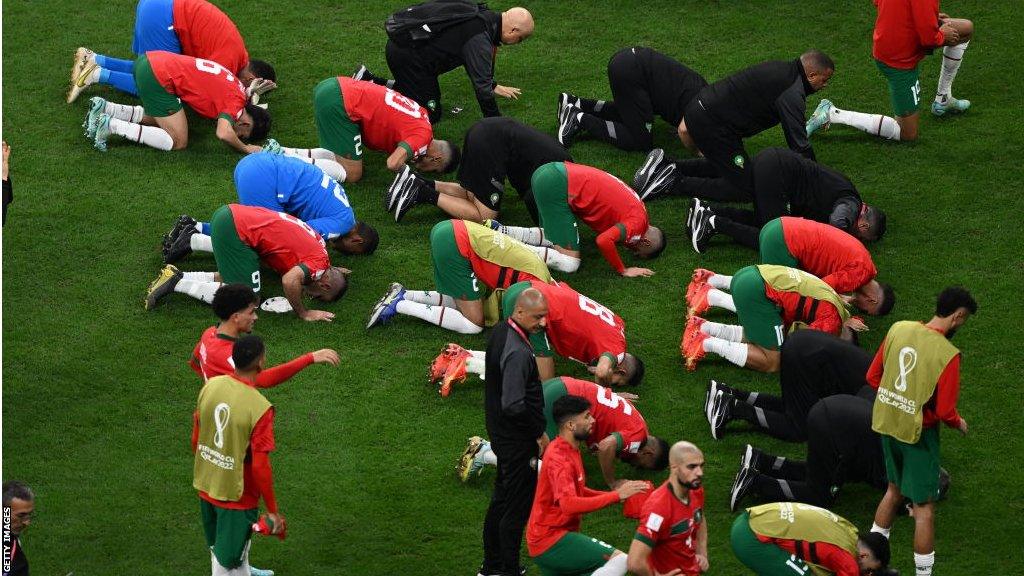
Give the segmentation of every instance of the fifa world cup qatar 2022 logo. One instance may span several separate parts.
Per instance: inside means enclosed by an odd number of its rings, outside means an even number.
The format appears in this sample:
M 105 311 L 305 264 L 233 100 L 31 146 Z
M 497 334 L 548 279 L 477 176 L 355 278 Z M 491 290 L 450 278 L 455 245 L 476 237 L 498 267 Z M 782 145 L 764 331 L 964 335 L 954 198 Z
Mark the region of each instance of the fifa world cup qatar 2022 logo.
M 215 432 L 213 442 L 218 449 L 223 449 L 224 441 L 224 434 L 230 418 L 230 406 L 226 403 L 221 402 L 214 408 L 214 414 Z
M 906 346 L 900 349 L 898 357 L 899 370 L 900 372 L 894 384 L 895 389 L 901 392 L 906 391 L 908 385 L 907 380 L 911 372 L 916 365 L 917 359 L 917 351 L 912 347 Z

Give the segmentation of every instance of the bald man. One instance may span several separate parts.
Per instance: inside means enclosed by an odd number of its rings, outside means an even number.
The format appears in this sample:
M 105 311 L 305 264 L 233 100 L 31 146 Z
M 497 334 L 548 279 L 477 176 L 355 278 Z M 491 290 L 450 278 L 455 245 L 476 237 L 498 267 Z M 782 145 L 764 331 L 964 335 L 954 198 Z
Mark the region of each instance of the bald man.
M 433 0 L 397 11 L 388 18 L 385 25 L 389 38 L 385 50 L 386 61 L 395 79 L 391 80 L 374 75 L 363 64 L 352 76 L 358 80 L 366 80 L 392 88 L 428 109 L 430 122 L 435 123 L 441 119 L 443 112 L 438 77 L 460 66 L 464 67 L 473 85 L 482 114 L 486 117 L 501 116 L 495 97 L 517 99 L 522 91 L 516 88 L 499 85 L 494 81 L 494 65 L 499 45 L 516 45 L 530 36 L 534 29 L 533 17 L 525 8 L 515 7 L 499 14 L 472 1 L 447 1 Z
M 707 546 L 707 524 L 703 509 L 704 495 L 702 483 L 705 461 L 703 453 L 693 443 L 681 441 L 674 444 L 669 451 L 670 474 L 668 479 L 648 497 L 642 508 L 640 522 L 628 553 L 628 571 L 637 576 L 650 576 L 661 574 L 697 575 L 709 569 Z

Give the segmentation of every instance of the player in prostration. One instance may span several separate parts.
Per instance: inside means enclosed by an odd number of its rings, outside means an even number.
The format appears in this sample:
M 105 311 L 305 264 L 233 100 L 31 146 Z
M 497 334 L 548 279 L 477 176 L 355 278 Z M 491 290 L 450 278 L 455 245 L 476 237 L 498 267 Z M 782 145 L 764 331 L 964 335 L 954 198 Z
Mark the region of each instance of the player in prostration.
M 529 554 L 544 576 L 587 574 L 598 576 L 624 576 L 627 571 L 627 556 L 607 543 L 582 534 L 579 530 L 583 515 L 615 504 L 646 490 L 648 483 L 641 481 L 624 481 L 613 491 L 605 492 L 591 489 L 586 486 L 586 475 L 578 445 L 589 437 L 594 420 L 590 413 L 591 405 L 587 400 L 577 396 L 567 395 L 556 401 L 552 408 L 552 417 L 558 427 L 558 436 L 545 448 L 543 464 L 540 468 L 535 496 L 526 532 L 527 547 Z
M 346 77 L 331 77 L 321 81 L 314 89 L 313 104 L 320 148 L 307 149 L 284 147 L 275 142 L 270 146 L 271 150 L 298 157 L 314 162 L 325 159 L 337 162 L 345 169 L 343 174 L 331 174 L 340 182 L 357 182 L 362 178 L 364 148 L 387 153 L 386 167 L 392 171 L 399 171 L 408 163 L 413 163 L 420 170 L 428 172 L 449 172 L 459 165 L 459 149 L 449 141 L 434 139 L 427 111 L 414 101 L 393 90 L 369 82 L 359 81 Z
M 193 351 L 189 366 L 201 378 L 204 383 L 213 377 L 232 373 L 236 370 L 231 350 L 235 342 L 244 335 L 251 333 L 257 318 L 256 309 L 259 303 L 259 296 L 250 286 L 243 284 L 225 284 L 218 289 L 213 298 L 211 308 L 220 321 L 217 325 L 207 328 L 202 334 Z M 270 388 L 287 380 L 310 365 L 316 363 L 325 363 L 336 367 L 340 361 L 337 352 L 331 349 L 323 349 L 304 354 L 288 362 L 260 371 L 253 382 L 256 388 Z
M 397 314 L 413 316 L 438 326 L 464 334 L 475 334 L 496 323 L 499 317 L 496 291 L 504 290 L 519 281 L 536 279 L 541 283 L 551 282 L 549 269 L 529 247 L 504 234 L 477 223 L 463 220 L 445 220 L 434 225 L 429 236 L 436 291 L 408 290 L 400 283 L 393 283 L 371 311 L 367 328 L 390 322 Z
M 257 152 L 240 159 L 234 171 L 234 181 L 239 201 L 242 205 L 261 207 L 297 217 L 315 231 L 338 252 L 349 255 L 374 253 L 379 242 L 378 232 L 366 222 L 357 221 L 349 198 L 342 186 L 318 167 L 290 157 Z M 209 222 L 199 222 L 187 215 L 181 215 L 163 241 L 164 263 L 173 263 L 192 251 L 212 251 L 211 227 Z
M 333 321 L 334 313 L 307 309 L 303 303 L 303 295 L 326 302 L 335 302 L 347 291 L 347 269 L 332 266 L 324 240 L 301 220 L 282 212 L 275 212 L 264 208 L 230 204 L 217 209 L 211 219 L 212 250 L 217 263 L 218 272 L 182 272 L 169 263 L 150 285 L 145 302 L 146 310 L 154 308 L 161 299 L 173 292 L 184 293 L 209 304 L 222 283 L 244 283 L 259 293 L 261 284 L 260 263 L 265 264 L 282 276 L 284 295 L 297 316 L 308 321 Z
M 245 87 L 250 87 L 257 78 L 265 82 L 257 89 L 261 94 L 276 87 L 276 73 L 271 65 L 261 60 L 251 60 L 239 30 L 229 17 L 216 6 L 205 0 L 140 0 L 137 4 L 132 46 L 132 52 L 137 56 L 150 51 L 160 50 L 217 62 L 236 75 Z M 132 95 L 139 95 L 133 72 L 133 60 L 115 58 L 99 54 L 85 47 L 78 47 L 74 58 L 68 102 L 73 102 L 84 87 L 93 82 L 93 69 L 97 68 L 101 71 L 95 82 L 108 85 Z
M 540 222 L 531 187 L 533 174 L 541 166 L 550 162 L 573 161 L 567 151 L 551 136 L 512 118 L 483 118 L 471 126 L 465 136 L 462 150 L 463 158 L 458 171 L 457 182 L 444 182 L 429 180 L 416 175 L 407 167 L 395 178 L 386 195 L 386 206 L 399 222 L 412 207 L 422 204 L 433 204 L 452 217 L 480 222 L 499 217 L 506 179 L 522 198 L 535 223 Z
M 878 390 L 872 413 L 872 429 L 881 435 L 888 485 L 886 493 L 877 508 L 872 529 L 888 537 L 896 514 L 905 497 L 911 499 L 914 519 L 914 559 L 917 576 L 931 576 L 935 560 L 934 543 L 934 501 L 938 492 L 940 468 L 938 423 L 942 422 L 966 435 L 969 425 L 959 414 L 956 407 L 960 386 L 959 376 L 960 352 L 949 340 L 977 309 L 977 303 L 966 289 L 951 286 L 939 293 L 934 316 L 927 323 L 904 321 L 893 324 L 879 348 L 867 373 L 867 382 Z
M 83 124 L 86 137 L 92 139 L 97 150 L 106 151 L 108 138 L 113 134 L 164 151 L 185 149 L 188 143 L 188 122 L 183 103 L 204 118 L 216 120 L 216 135 L 225 144 L 241 153 L 259 152 L 261 147 L 243 142 L 265 139 L 270 130 L 271 118 L 267 111 L 249 102 L 244 87 L 234 74 L 216 62 L 160 51 L 150 51 L 136 58 L 133 69 L 143 106 L 116 104 L 99 97 L 90 98 L 90 109 Z
M 786 266 L 806 271 L 818 277 L 840 294 L 850 294 L 846 298 L 853 306 L 866 313 L 879 316 L 889 314 L 895 303 L 895 295 L 892 286 L 876 281 L 877 270 L 869 252 L 858 239 L 830 225 L 795 217 L 781 217 L 770 221 L 760 230 L 760 263 Z M 732 277 L 697 268 L 686 293 L 699 300 L 712 288 L 728 290 Z
M 893 110 L 895 117 L 839 109 L 826 99 L 821 100 L 807 124 L 808 137 L 819 129 L 835 124 L 847 125 L 873 135 L 892 140 L 912 141 L 917 139 L 918 131 L 920 92 L 919 72 L 921 59 L 941 46 L 943 56 L 936 94 L 931 106 L 932 113 L 937 116 L 967 111 L 971 101 L 954 98 L 950 91 L 974 29 L 973 23 L 969 20 L 953 18 L 939 11 L 939 0 L 925 0 L 913 2 L 902 0 L 873 0 L 878 9 L 873 36 L 873 55 L 878 68 L 886 78 Z
M 890 550 L 888 540 L 874 533 L 860 534 L 852 523 L 828 510 L 805 504 L 784 502 L 766 504 L 746 509 L 733 523 L 730 538 L 732 549 L 737 558 L 756 574 L 763 576 L 791 576 L 795 574 L 834 574 L 838 576 L 887 576 L 893 573 L 889 570 Z
M 703 480 L 705 463 L 704 454 L 691 442 L 681 441 L 673 445 L 669 452 L 670 475 L 666 481 L 649 495 L 642 508 L 640 520 L 628 553 L 628 569 L 634 576 L 650 576 L 676 573 L 682 576 L 696 576 L 709 570 L 707 517 L 704 508 Z
M 852 338 L 848 330 L 859 331 L 867 328 L 859 318 L 851 316 L 843 299 L 834 289 L 812 274 L 791 267 L 764 264 L 741 268 L 732 278 L 728 293 L 716 288 L 706 290 L 690 288 L 687 295 L 688 316 L 681 348 L 688 369 L 692 371 L 707 352 L 714 352 L 736 365 L 764 372 L 777 372 L 780 364 L 779 348 L 790 331 L 803 327 Z M 707 321 L 700 317 L 710 307 L 721 307 L 737 313 L 741 325 L 730 325 Z
M 608 62 L 608 79 L 612 94 L 612 101 L 588 99 L 565 93 L 559 95 L 558 117 L 558 140 L 568 148 L 581 130 L 623 150 L 647 151 L 653 147 L 652 126 L 656 115 L 675 128 L 682 144 L 693 152 L 697 151 L 688 133 L 683 112 L 689 102 L 708 83 L 701 75 L 668 56 L 645 46 L 619 49 Z
M 532 175 L 531 186 L 540 217 L 540 227 L 528 228 L 502 225 L 494 220 L 490 225 L 535 248 L 537 252 L 552 269 L 569 273 L 575 272 L 580 266 L 580 243 L 577 218 L 599 234 L 595 241 L 602 254 L 616 272 L 625 277 L 651 276 L 655 272 L 646 268 L 625 266 L 618 253 L 617 244 L 622 244 L 637 257 L 647 259 L 656 257 L 666 248 L 665 236 L 660 229 L 650 224 L 646 207 L 633 190 L 619 179 L 599 169 L 570 162 L 552 162 L 540 166 Z
M 596 455 L 606 484 L 613 489 L 625 480 L 616 478 L 615 469 L 616 458 L 632 465 L 638 469 L 663 470 L 668 465 L 669 457 L 668 445 L 664 440 L 649 433 L 646 421 L 641 413 L 631 401 L 638 398 L 628 393 L 616 394 L 609 389 L 589 381 L 564 376 L 543 382 L 544 398 L 544 411 L 547 422 L 546 434 L 549 440 L 557 436 L 557 426 L 552 416 L 553 405 L 560 398 L 569 395 L 582 397 L 590 403 L 594 424 L 585 443 L 589 450 Z M 490 443 L 475 435 L 470 440 L 459 461 L 457 472 L 464 482 L 473 474 L 479 474 L 485 465 L 497 465 L 497 458 L 490 448 Z

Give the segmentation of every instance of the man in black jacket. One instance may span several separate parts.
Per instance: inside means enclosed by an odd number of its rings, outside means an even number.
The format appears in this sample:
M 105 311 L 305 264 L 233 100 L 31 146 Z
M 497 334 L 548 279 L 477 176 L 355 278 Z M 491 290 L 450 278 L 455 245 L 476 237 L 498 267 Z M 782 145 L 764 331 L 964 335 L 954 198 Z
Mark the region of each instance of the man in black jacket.
M 532 16 L 526 8 L 515 7 L 499 14 L 469 0 L 434 0 L 398 11 L 386 21 L 389 38 L 385 48 L 385 57 L 395 80 L 387 80 L 373 74 L 363 65 L 353 75 L 354 79 L 372 81 L 389 87 L 414 100 L 429 110 L 429 120 L 435 124 L 442 116 L 441 94 L 438 79 L 440 75 L 461 66 L 465 68 L 472 83 L 483 115 L 488 117 L 501 115 L 494 96 L 517 99 L 521 92 L 516 88 L 498 85 L 494 80 L 494 66 L 498 46 L 517 44 L 530 36 L 535 28 Z
M 704 157 L 673 162 L 664 162 L 663 151 L 654 150 L 637 174 L 633 184 L 643 199 L 664 190 L 666 177 L 676 173 L 671 186 L 677 194 L 722 201 L 750 201 L 754 187 L 748 164 L 750 160 L 743 145 L 743 140 L 781 123 L 789 148 L 813 160 L 815 156 L 806 134 L 805 119 L 807 94 L 819 91 L 826 86 L 834 71 L 834 62 L 820 51 L 809 51 L 793 61 L 767 61 L 738 72 L 704 88 L 689 102 L 683 113 L 687 132 Z
M 506 180 L 518 191 L 534 221 L 540 221 L 532 191 L 532 175 L 539 167 L 550 162 L 571 162 L 573 157 L 551 136 L 510 117 L 480 119 L 466 133 L 456 182 L 437 182 L 420 177 L 407 167 L 395 178 L 385 197 L 387 210 L 395 215 L 396 222 L 401 220 L 410 208 L 418 204 L 434 204 L 452 217 L 478 222 L 498 218 Z
M 718 233 L 726 234 L 739 244 L 755 249 L 759 247 L 759 232 L 766 223 L 780 216 L 791 215 L 829 224 L 846 232 L 866 243 L 880 239 L 886 231 L 886 214 L 880 209 L 863 202 L 854 184 L 843 174 L 789 150 L 777 148 L 767 148 L 752 159 L 753 200 L 754 210 L 723 206 L 713 206 L 694 198 L 686 223 L 695 250 L 702 253 L 711 237 Z
M 9 525 L 12 541 L 4 543 L 4 552 L 10 556 L 4 559 L 3 575 L 8 576 L 29 576 L 29 567 L 27 558 L 22 548 L 20 538 L 24 531 L 31 523 L 34 514 L 35 504 L 33 491 L 24 483 L 17 481 L 8 481 L 2 485 L 2 503 L 4 510 L 4 517 L 9 519 Z
M 535 462 L 541 455 L 546 444 L 543 390 L 528 334 L 544 331 L 548 309 L 546 299 L 539 291 L 531 288 L 523 291 L 517 299 L 511 317 L 495 326 L 488 340 L 485 370 L 485 402 L 486 426 L 491 442 L 491 448 L 499 459 L 494 491 L 483 527 L 484 561 L 479 574 L 520 576 L 519 556 L 523 533 L 529 516 L 537 481 Z

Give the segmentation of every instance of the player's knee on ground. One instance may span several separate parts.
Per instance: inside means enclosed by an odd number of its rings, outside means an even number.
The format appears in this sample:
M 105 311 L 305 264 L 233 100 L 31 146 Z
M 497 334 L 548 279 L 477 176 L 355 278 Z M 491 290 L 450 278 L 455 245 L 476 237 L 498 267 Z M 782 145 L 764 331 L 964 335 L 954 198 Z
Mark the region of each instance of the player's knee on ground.
M 972 20 L 954 18 L 948 20 L 949 24 L 956 28 L 962 43 L 970 40 L 973 35 L 974 27 Z
M 361 179 L 363 172 L 363 162 L 361 161 L 353 160 L 336 155 L 335 154 L 335 159 L 344 169 L 346 173 L 345 183 L 352 183 L 357 182 Z
M 918 113 L 907 116 L 897 117 L 896 119 L 900 129 L 900 141 L 916 141 L 918 136 Z

